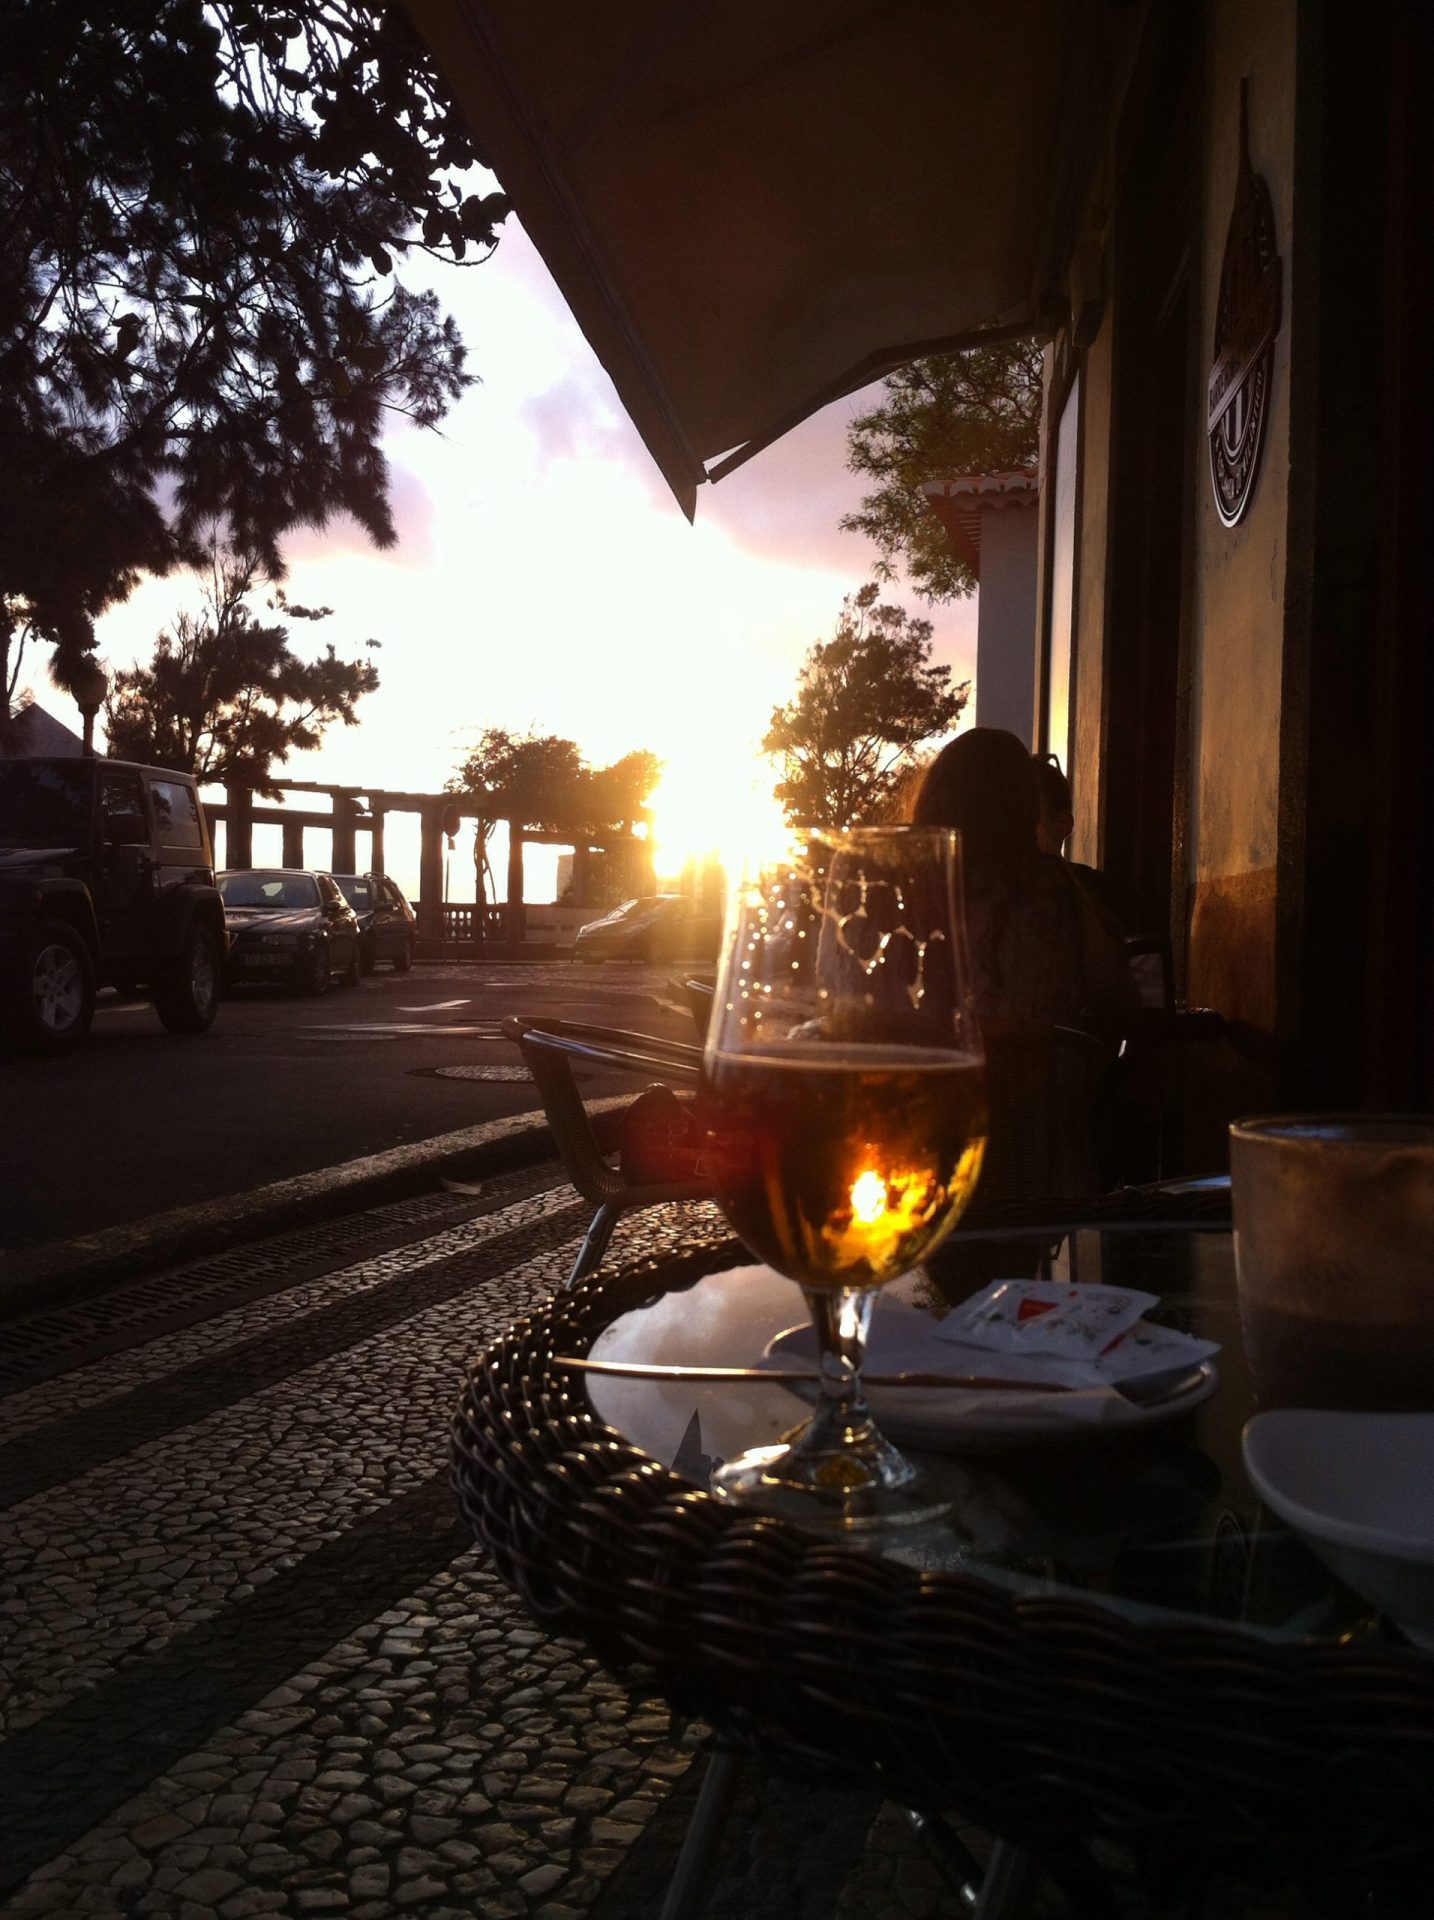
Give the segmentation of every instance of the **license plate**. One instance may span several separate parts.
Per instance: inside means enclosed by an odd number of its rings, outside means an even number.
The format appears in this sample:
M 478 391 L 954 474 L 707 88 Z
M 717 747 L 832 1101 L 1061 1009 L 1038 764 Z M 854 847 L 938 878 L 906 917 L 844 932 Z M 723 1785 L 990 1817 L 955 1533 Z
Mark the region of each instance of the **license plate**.
M 293 955 L 274 953 L 276 954 L 256 954 L 243 956 L 239 964 L 245 967 L 282 968 L 293 966 L 295 957 Z

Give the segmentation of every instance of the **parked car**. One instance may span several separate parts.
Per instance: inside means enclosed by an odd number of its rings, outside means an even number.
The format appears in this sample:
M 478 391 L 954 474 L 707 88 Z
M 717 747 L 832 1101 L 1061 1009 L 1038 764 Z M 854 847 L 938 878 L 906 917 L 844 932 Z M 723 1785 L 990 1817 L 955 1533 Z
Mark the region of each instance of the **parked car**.
M 395 883 L 384 874 L 334 874 L 334 880 L 357 916 L 361 939 L 361 969 L 367 975 L 380 961 L 390 961 L 396 972 L 405 973 L 412 967 L 416 942 L 416 918 L 414 910 Z
M 209 835 L 194 780 L 186 774 L 93 757 L 0 760 L 0 1036 L 8 1045 L 57 1054 L 80 1042 L 90 1027 L 99 985 L 149 993 L 165 1027 L 172 1032 L 204 1032 L 216 1016 L 225 944 L 224 914 L 215 884 Z
M 326 993 L 332 976 L 337 973 L 343 986 L 357 986 L 361 966 L 359 921 L 331 875 L 324 872 L 292 869 L 248 870 L 221 872 L 218 883 L 231 943 L 225 973 L 226 982 L 263 981 L 286 983 L 311 996 Z
M 586 963 L 618 959 L 651 963 L 698 963 L 711 966 L 716 960 L 721 934 L 721 916 L 686 895 L 662 894 L 630 899 L 600 919 L 580 928 L 575 940 L 575 957 Z

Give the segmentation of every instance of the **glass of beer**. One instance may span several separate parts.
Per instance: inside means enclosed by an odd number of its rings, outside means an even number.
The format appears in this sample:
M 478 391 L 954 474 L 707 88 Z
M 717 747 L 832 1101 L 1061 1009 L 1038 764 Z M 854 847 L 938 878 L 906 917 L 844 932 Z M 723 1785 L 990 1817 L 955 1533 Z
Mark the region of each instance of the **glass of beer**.
M 955 1226 L 977 1184 L 986 1138 L 982 1048 L 972 1002 L 962 919 L 958 835 L 935 828 L 874 828 L 813 833 L 785 856 L 748 868 L 730 913 L 704 1060 L 717 1197 L 731 1225 L 755 1255 L 802 1287 L 815 1325 L 819 1385 L 813 1416 L 781 1441 L 726 1463 L 714 1475 L 714 1492 L 809 1524 L 856 1528 L 924 1520 L 942 1509 L 923 1493 L 917 1471 L 878 1431 L 864 1402 L 860 1374 L 875 1290 L 919 1265 Z

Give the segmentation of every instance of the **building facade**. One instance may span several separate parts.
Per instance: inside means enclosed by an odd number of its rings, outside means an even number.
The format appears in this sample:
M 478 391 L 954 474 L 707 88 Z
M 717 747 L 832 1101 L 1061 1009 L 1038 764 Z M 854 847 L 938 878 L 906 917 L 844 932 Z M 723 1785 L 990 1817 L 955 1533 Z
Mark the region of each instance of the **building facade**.
M 1050 343 L 1042 475 L 1039 742 L 1071 765 L 1077 804 L 1073 856 L 1107 867 L 1140 891 L 1155 924 L 1169 927 L 1178 979 L 1189 999 L 1224 1011 L 1274 1096 L 1303 1105 L 1434 1106 L 1434 1034 L 1428 1004 L 1434 973 L 1428 540 L 1418 531 L 1430 504 L 1428 318 L 1433 202 L 1419 103 L 1434 73 L 1427 10 L 1296 4 L 1296 0 L 1216 0 L 1202 8 L 1150 8 L 1127 34 L 1104 104 L 1099 155 L 1068 257 L 1067 313 Z

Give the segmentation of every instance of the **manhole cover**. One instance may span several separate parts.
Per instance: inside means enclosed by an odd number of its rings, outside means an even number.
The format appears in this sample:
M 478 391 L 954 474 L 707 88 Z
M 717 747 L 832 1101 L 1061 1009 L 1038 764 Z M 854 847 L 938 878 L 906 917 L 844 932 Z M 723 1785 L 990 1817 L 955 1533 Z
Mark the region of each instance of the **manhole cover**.
M 531 1080 L 531 1076 L 525 1067 L 517 1066 L 463 1064 L 430 1069 L 432 1076 L 469 1081 L 494 1082 L 525 1082 Z

